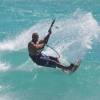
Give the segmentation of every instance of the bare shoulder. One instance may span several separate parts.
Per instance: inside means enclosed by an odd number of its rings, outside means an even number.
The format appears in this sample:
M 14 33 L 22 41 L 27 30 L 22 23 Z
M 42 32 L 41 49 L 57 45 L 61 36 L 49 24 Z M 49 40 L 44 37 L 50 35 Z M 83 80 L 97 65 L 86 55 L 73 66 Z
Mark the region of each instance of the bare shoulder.
M 28 43 L 28 47 L 33 46 L 34 46 L 34 42 L 33 44 L 31 41 Z
M 44 40 L 39 40 L 39 43 L 44 43 Z

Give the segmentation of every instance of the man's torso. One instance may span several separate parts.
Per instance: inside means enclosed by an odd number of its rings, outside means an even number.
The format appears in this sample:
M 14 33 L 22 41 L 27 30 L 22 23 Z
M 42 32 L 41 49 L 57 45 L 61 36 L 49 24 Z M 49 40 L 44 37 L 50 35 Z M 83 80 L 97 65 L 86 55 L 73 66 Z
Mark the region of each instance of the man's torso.
M 35 47 L 33 42 L 31 42 L 33 41 L 29 42 L 28 46 L 28 50 L 30 55 L 36 55 L 41 53 L 42 49 L 40 49 L 42 48 L 38 49 Z

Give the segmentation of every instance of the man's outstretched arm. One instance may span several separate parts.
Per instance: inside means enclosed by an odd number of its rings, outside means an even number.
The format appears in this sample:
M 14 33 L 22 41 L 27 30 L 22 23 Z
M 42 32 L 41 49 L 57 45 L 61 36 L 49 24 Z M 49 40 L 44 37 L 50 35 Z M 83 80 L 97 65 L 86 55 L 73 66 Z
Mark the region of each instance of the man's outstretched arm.
M 51 24 L 50 29 L 49 27 L 48 33 L 44 39 L 39 41 L 39 43 L 43 43 L 43 41 L 46 45 L 52 32 L 52 30 L 51 30 L 53 26 L 54 22 L 55 24 L 55 19 L 54 19 Z
M 51 33 L 51 29 L 49 29 L 48 32 L 47 36 L 44 38 L 44 43 L 47 44 L 47 43 L 52 32 Z
M 51 31 L 48 31 L 48 33 L 45 37 L 44 39 L 39 41 L 39 44 L 44 43 L 44 47 L 46 43 L 47 44 L 48 41 L 51 34 Z

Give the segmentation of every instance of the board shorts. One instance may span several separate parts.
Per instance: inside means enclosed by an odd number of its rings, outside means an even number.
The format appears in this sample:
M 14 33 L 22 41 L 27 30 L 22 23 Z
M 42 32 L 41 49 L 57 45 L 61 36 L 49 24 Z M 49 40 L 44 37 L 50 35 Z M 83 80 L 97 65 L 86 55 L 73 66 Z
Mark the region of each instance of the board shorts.
M 57 58 L 55 57 L 45 55 L 41 53 L 42 54 L 33 55 L 29 55 L 33 62 L 34 62 L 38 65 L 48 67 L 56 68 L 57 66 L 57 62 L 59 62 Z

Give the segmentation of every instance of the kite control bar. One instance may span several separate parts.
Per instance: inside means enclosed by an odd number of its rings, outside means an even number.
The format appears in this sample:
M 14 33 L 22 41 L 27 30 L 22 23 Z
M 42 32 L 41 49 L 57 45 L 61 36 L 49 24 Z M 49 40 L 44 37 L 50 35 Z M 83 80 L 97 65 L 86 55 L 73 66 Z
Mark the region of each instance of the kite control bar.
M 52 28 L 55 22 L 55 19 L 54 19 L 51 24 L 50 28 L 49 28 L 48 32 L 51 32 L 51 28 Z

